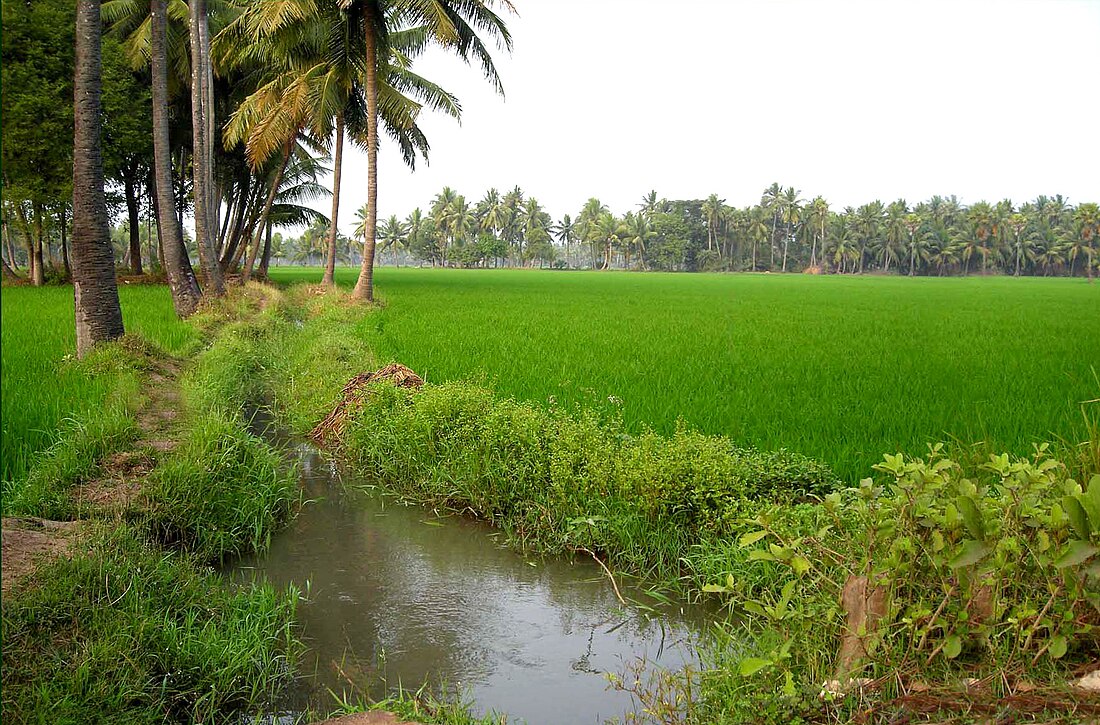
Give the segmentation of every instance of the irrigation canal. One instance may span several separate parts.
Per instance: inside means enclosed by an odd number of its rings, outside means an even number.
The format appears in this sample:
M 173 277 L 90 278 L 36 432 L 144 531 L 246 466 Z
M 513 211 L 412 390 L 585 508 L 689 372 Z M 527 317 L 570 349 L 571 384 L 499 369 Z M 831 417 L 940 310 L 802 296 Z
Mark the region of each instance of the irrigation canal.
M 643 657 L 649 668 L 678 669 L 691 658 L 690 643 L 706 625 L 707 611 L 656 602 L 638 590 L 620 586 L 628 604 L 621 605 L 603 571 L 593 561 L 526 557 L 501 545 L 502 535 L 482 523 L 456 517 L 439 518 L 423 508 L 399 505 L 353 480 L 345 480 L 337 467 L 310 445 L 288 440 L 268 427 L 263 434 L 283 445 L 297 460 L 307 503 L 295 521 L 275 538 L 267 554 L 234 561 L 230 573 L 237 581 L 261 576 L 277 586 L 295 585 L 307 596 L 297 611 L 308 650 L 301 669 L 309 675 L 279 708 L 293 713 L 311 704 L 322 713 L 335 707 L 332 693 L 352 692 L 351 681 L 377 699 L 398 686 L 413 690 L 426 682 L 472 703 L 475 713 L 506 712 L 515 723 L 592 723 L 623 715 L 634 707 L 630 694 L 610 688 L 606 672 L 621 674 L 627 664 Z

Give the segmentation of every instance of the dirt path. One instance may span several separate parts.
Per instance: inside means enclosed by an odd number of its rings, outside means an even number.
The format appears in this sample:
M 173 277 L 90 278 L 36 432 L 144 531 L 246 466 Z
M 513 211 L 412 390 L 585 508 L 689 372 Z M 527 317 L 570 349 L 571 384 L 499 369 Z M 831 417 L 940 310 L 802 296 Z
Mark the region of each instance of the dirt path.
M 136 415 L 139 438 L 130 448 L 110 454 L 101 462 L 96 476 L 75 486 L 70 493 L 81 515 L 77 521 L 54 521 L 30 517 L 5 517 L 0 524 L 2 543 L 2 594 L 6 596 L 16 585 L 30 577 L 37 567 L 70 553 L 73 545 L 88 528 L 87 520 L 118 517 L 140 505 L 142 483 L 159 459 L 176 447 L 178 440 L 177 420 L 181 406 L 178 381 L 181 365 L 176 359 L 156 360 L 146 379 L 145 398 Z

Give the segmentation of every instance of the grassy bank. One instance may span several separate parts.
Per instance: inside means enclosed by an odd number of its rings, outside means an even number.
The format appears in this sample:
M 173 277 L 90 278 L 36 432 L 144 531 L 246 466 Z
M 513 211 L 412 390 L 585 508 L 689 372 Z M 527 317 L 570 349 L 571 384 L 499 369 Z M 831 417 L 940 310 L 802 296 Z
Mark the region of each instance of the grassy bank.
M 104 391 L 100 408 L 62 427 L 55 443 L 31 457 L 29 474 L 5 486 L 5 514 L 78 520 L 75 552 L 32 574 L 5 597 L 3 617 L 3 706 L 5 721 L 93 722 L 233 721 L 243 712 L 262 710 L 291 679 L 299 647 L 293 625 L 297 593 L 259 585 L 230 588 L 208 565 L 231 555 L 262 550 L 297 507 L 300 497 L 295 476 L 278 452 L 251 433 L 241 411 L 256 402 L 261 389 L 225 383 L 252 375 L 233 351 L 237 333 L 258 321 L 270 295 L 255 288 L 203 310 L 176 339 L 184 349 L 195 351 L 204 337 L 208 346 L 184 364 L 137 335 L 100 347 L 80 363 L 64 363 Z M 5 369 L 5 394 L 25 371 Z M 150 430 L 150 413 L 158 413 L 172 424 Z M 116 471 L 114 460 L 138 461 L 136 470 Z M 32 340 L 11 338 L 22 350 L 33 347 Z
M 380 357 L 400 360 L 431 382 L 481 381 L 503 396 L 562 407 L 618 409 L 631 433 L 648 427 L 670 436 L 680 420 L 705 433 L 725 436 L 742 446 L 788 449 L 827 462 L 848 483 L 855 484 L 885 452 L 923 452 L 927 442 L 953 439 L 986 445 L 987 451 L 1028 455 L 1034 443 L 1057 437 L 1080 438 L 1079 402 L 1097 397 L 1092 369 L 1100 358 L 1100 286 L 1069 279 L 851 277 L 847 276 L 627 274 L 547 271 L 378 269 L 378 290 L 386 305 L 361 331 Z M 320 280 L 320 271 L 280 267 L 271 271 L 275 281 Z M 336 280 L 350 287 L 358 270 L 340 269 Z

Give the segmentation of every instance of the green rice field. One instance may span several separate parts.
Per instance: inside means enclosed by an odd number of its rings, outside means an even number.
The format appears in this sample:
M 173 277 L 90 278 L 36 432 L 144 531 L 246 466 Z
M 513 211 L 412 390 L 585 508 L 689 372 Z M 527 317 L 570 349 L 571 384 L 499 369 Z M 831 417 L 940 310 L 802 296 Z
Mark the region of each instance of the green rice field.
M 762 447 L 786 447 L 831 463 L 841 476 L 857 481 L 885 451 L 923 452 L 928 442 L 954 439 L 1023 454 L 1043 440 L 1084 438 L 1082 402 L 1100 397 L 1100 287 L 1078 279 L 1006 278 L 923 278 L 769 275 L 700 275 L 381 268 L 376 273 L 378 293 L 387 306 L 364 325 L 364 333 L 383 359 L 400 360 L 431 381 L 484 379 L 504 394 L 551 404 L 619 407 L 628 425 L 668 432 L 681 420 L 692 427 Z M 320 270 L 285 268 L 272 270 L 275 281 L 320 280 Z M 358 270 L 338 270 L 338 282 L 351 287 Z
M 645 426 L 667 433 L 681 420 L 691 427 L 764 448 L 785 447 L 829 462 L 844 477 L 858 480 L 885 451 L 922 452 L 927 442 L 953 439 L 1026 454 L 1038 440 L 1083 438 L 1081 402 L 1100 397 L 1100 286 L 1070 279 L 831 277 L 760 275 L 694 275 L 381 268 L 376 277 L 385 308 L 365 319 L 360 332 L 382 359 L 400 360 L 432 381 L 480 379 L 508 396 L 562 406 L 587 406 L 622 415 L 633 431 Z M 110 383 L 88 375 L 64 359 L 73 349 L 71 288 L 14 288 L 2 291 L 3 479 L 23 475 L 29 455 L 49 444 L 66 418 L 85 416 L 101 404 Z M 128 328 L 177 353 L 195 343 L 197 332 L 175 319 L 166 287 L 133 286 L 120 290 Z M 271 273 L 278 283 L 319 280 L 317 269 L 275 268 Z M 358 270 L 338 269 L 338 281 L 350 287 Z
M 103 406 L 108 393 L 116 384 L 108 376 L 90 374 L 67 359 L 75 350 L 72 286 L 38 288 L 5 286 L 0 297 L 0 346 L 2 358 L 2 479 L 6 481 L 25 475 L 31 454 L 50 445 L 67 419 L 84 419 Z M 197 331 L 175 318 L 168 287 L 136 285 L 120 287 L 120 298 L 127 331 L 139 334 L 170 352 L 181 352 L 197 341 Z

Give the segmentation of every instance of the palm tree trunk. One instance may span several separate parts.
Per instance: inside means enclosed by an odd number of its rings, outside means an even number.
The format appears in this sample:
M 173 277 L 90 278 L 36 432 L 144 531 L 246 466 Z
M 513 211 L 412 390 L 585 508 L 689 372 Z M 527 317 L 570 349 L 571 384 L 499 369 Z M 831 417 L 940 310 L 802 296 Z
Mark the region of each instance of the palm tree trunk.
M 104 181 L 100 141 L 101 40 L 100 0 L 77 0 L 74 80 L 73 263 L 74 300 L 77 354 L 82 357 L 97 343 L 120 337 L 124 331 L 115 274 L 104 191 Z
M 36 241 L 40 255 L 44 249 L 48 265 L 51 269 L 56 268 L 49 239 L 45 233 L 44 229 L 43 214 L 43 205 L 35 201 L 34 206 L 34 226 Z
M 352 294 L 353 299 L 373 302 L 373 268 L 377 229 L 378 141 L 378 80 L 377 76 L 378 56 L 377 41 L 375 30 L 376 19 L 373 14 L 373 2 L 363 2 L 364 33 L 366 48 L 365 74 L 368 174 L 367 205 L 367 217 L 364 224 L 364 248 L 360 274 Z
M 270 262 L 272 243 L 272 235 L 273 227 L 272 223 L 269 219 L 266 225 L 264 244 L 263 250 L 258 271 L 258 277 L 263 280 L 267 279 Z
M 334 289 L 334 271 L 336 259 L 336 246 L 338 230 L 338 220 L 342 167 L 342 151 L 344 135 L 344 117 L 342 112 L 337 114 L 336 121 L 336 137 L 334 147 L 334 155 L 332 203 L 332 208 L 327 242 L 328 258 L 321 285 Z
M 141 256 L 140 225 L 137 195 L 134 181 L 131 172 L 127 170 L 124 177 L 124 191 L 129 229 L 129 246 L 130 268 L 133 275 L 143 275 Z
M 775 211 L 773 214 L 773 223 L 771 233 L 769 240 L 770 254 L 769 265 L 769 269 L 774 269 L 775 241 L 774 237 L 776 232 L 778 213 L 778 206 Z
M 219 261 L 225 256 L 225 250 L 228 244 L 229 238 L 229 234 L 237 217 L 237 210 L 241 202 L 241 195 L 232 193 L 232 185 L 230 185 L 226 211 L 223 218 L 220 223 L 220 229 L 217 241 L 215 247 Z
M 35 285 L 38 286 L 45 284 L 44 273 L 46 267 L 43 256 L 43 227 L 41 217 L 41 205 L 35 201 L 32 205 L 33 213 L 33 223 L 32 227 L 33 239 L 33 246 L 35 261 Z
M 66 278 L 71 279 L 72 275 L 72 270 L 68 248 L 67 237 L 65 207 L 63 203 L 59 215 L 62 257 Z
M 235 218 L 228 241 L 222 250 L 219 263 L 224 273 L 231 268 L 231 262 L 238 256 L 237 252 L 243 238 L 250 238 L 255 225 L 257 194 L 261 185 L 252 186 L 252 175 L 249 174 L 243 186 L 239 191 L 236 206 Z
M 247 283 L 251 277 L 252 271 L 260 245 L 264 231 L 267 226 L 271 210 L 276 196 L 296 138 L 292 137 L 285 146 L 282 160 L 269 189 L 253 241 L 250 247 L 246 263 L 242 269 L 241 276 L 241 284 Z
M 170 141 L 168 109 L 166 25 L 167 21 L 167 0 L 151 0 L 150 10 L 152 115 L 154 164 L 155 210 L 164 265 L 173 300 L 175 312 L 181 319 L 189 316 L 196 310 L 202 294 L 185 247 L 181 224 L 176 212 Z
M 217 297 L 225 294 L 224 280 L 213 249 L 216 216 L 213 212 L 213 127 L 212 76 L 210 61 L 210 47 L 207 20 L 206 0 L 190 0 L 190 41 L 192 64 L 192 94 L 193 166 L 194 182 L 193 189 L 196 238 L 201 266 L 210 292 Z

